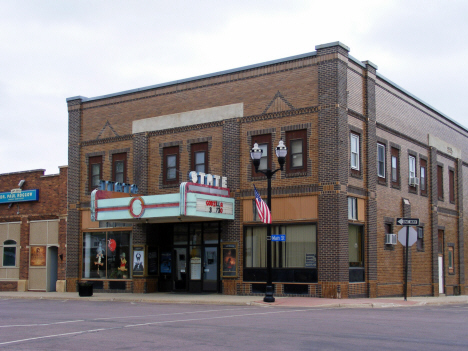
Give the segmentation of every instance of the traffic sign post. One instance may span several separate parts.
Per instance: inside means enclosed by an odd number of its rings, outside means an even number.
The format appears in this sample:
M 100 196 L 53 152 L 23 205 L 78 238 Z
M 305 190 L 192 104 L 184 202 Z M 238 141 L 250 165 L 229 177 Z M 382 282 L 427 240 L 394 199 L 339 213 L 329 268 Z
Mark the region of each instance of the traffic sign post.
M 406 226 L 406 238 L 403 237 L 405 228 L 401 229 L 398 234 L 398 239 L 403 246 L 406 246 L 405 269 L 405 275 L 404 296 L 404 300 L 407 301 L 408 269 L 408 263 L 409 247 L 413 245 L 417 240 L 417 234 L 415 230 L 410 226 L 414 225 L 419 226 L 419 218 L 397 218 L 397 224 L 399 225 Z M 411 232 L 411 238 L 410 235 L 410 230 Z

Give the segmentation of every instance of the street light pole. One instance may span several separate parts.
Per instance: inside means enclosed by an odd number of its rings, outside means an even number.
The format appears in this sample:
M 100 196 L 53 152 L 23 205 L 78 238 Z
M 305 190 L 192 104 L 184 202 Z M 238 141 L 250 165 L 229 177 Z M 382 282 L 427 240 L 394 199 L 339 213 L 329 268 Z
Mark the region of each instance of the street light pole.
M 254 147 L 250 151 L 254 166 L 257 173 L 259 172 L 263 174 L 267 177 L 268 184 L 267 193 L 267 205 L 269 209 L 271 216 L 271 179 L 273 175 L 277 172 L 281 170 L 282 172 L 285 163 L 285 159 L 287 154 L 287 149 L 282 140 L 281 139 L 276 149 L 276 153 L 280 167 L 273 171 L 267 168 L 266 170 L 259 170 L 260 160 L 262 156 L 263 151 L 259 148 L 257 143 L 254 143 Z M 271 250 L 271 220 L 267 224 L 267 275 L 266 290 L 264 300 L 264 302 L 268 302 L 270 303 L 275 301 L 273 294 L 274 290 L 272 280 L 272 273 Z

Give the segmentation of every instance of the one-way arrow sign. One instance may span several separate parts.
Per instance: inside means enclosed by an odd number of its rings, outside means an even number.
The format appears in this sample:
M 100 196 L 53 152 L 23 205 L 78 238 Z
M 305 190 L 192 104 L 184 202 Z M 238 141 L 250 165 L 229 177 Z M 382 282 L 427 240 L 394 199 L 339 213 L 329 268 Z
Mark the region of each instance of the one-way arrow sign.
M 397 218 L 396 224 L 397 223 L 398 225 L 407 226 L 418 226 L 419 224 L 419 218 Z

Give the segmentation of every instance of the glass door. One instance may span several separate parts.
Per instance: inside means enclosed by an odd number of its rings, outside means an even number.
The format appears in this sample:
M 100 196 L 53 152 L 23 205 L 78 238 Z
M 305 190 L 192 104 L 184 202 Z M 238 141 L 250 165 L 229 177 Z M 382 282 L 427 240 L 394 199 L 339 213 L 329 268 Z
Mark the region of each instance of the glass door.
M 205 246 L 204 249 L 203 275 L 203 291 L 217 291 L 218 287 L 218 248 L 216 245 L 215 247 Z
M 174 284 L 173 289 L 176 290 L 183 291 L 187 290 L 187 247 L 182 247 L 180 248 L 174 248 L 173 252 L 174 256 L 174 261 L 173 280 Z

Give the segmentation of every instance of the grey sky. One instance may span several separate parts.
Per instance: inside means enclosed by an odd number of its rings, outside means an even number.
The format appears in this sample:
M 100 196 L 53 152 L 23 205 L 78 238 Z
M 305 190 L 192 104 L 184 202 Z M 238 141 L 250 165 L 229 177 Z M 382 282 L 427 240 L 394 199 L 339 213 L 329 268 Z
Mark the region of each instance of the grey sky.
M 93 97 L 229 69 L 314 51 L 316 45 L 339 40 L 351 48 L 350 54 L 360 60 L 369 60 L 378 65 L 381 74 L 457 122 L 468 127 L 468 114 L 462 109 L 468 100 L 466 62 L 468 58 L 468 47 L 465 43 L 468 36 L 468 1 L 399 1 L 315 1 L 253 1 L 138 1 L 92 1 L 0 0 L 0 112 L 2 136 L 0 140 L 0 173 L 45 168 L 47 174 L 58 173 L 58 166 L 67 165 L 68 121 L 66 98 L 78 95 Z

